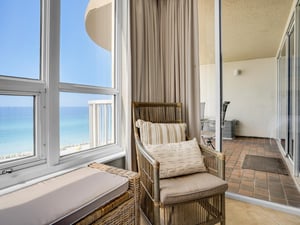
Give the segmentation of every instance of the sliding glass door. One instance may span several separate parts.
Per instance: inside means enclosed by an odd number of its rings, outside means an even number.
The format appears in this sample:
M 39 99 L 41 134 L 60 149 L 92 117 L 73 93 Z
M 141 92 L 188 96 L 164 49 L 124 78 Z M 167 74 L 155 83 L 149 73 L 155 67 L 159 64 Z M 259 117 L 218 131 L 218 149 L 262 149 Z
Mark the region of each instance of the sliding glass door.
M 288 62 L 289 67 L 288 68 L 288 145 L 286 150 L 288 155 L 291 159 L 293 162 L 294 152 L 295 148 L 294 150 L 295 142 L 294 144 L 295 136 L 295 87 L 294 89 L 295 81 L 295 48 L 294 39 L 295 41 L 294 34 L 294 27 L 293 25 L 288 34 L 289 51 L 287 52 L 289 53 Z
M 285 40 L 280 52 L 278 59 L 278 103 L 279 101 L 278 110 L 278 135 L 280 142 L 281 145 L 285 152 L 287 151 L 288 140 L 288 121 L 287 123 L 288 117 L 288 93 L 287 95 L 288 89 L 288 38 L 285 38 Z
M 296 109 L 299 105 L 299 85 L 300 80 L 298 79 L 299 69 L 299 62 L 296 60 L 299 53 L 299 48 L 297 39 L 299 39 L 297 32 L 298 26 L 296 26 L 300 20 L 295 16 L 292 20 L 289 28 L 286 33 L 286 36 L 281 48 L 278 58 L 278 137 L 286 155 L 289 159 L 291 163 L 294 167 L 294 175 L 297 175 L 299 172 L 298 164 L 299 166 L 299 144 L 297 140 L 299 140 L 299 110 Z

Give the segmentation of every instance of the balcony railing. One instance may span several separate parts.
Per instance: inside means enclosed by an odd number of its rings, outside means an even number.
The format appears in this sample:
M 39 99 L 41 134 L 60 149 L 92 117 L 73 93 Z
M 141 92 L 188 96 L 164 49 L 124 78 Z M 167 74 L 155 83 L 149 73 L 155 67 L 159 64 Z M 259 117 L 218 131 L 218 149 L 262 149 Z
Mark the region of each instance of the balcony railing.
M 89 122 L 90 144 L 90 148 L 91 148 L 112 143 L 114 142 L 114 105 L 112 100 L 92 100 L 88 102 L 89 106 Z

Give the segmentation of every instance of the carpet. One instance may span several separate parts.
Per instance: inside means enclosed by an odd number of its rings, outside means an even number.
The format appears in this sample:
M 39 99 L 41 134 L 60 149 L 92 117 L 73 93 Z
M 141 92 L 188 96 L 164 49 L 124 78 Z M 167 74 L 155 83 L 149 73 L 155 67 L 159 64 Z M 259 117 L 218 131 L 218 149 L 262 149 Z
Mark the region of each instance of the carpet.
M 280 158 L 274 158 L 261 156 L 253 155 L 246 155 L 242 166 L 243 169 L 248 169 L 266 172 L 275 173 L 280 174 L 287 175 L 289 174 L 287 169 L 282 159 Z

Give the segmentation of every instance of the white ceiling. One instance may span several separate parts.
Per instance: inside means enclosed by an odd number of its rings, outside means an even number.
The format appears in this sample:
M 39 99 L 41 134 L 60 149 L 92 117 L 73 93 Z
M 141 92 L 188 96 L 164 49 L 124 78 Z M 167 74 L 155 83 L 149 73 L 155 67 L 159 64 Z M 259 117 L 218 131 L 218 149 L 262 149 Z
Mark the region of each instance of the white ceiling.
M 289 15 L 292 6 L 293 0 L 222 0 L 222 47 L 223 59 L 225 62 L 246 60 L 260 58 L 275 57 L 280 44 Z M 201 64 L 209 64 L 214 62 L 214 0 L 199 0 L 200 52 L 200 60 Z

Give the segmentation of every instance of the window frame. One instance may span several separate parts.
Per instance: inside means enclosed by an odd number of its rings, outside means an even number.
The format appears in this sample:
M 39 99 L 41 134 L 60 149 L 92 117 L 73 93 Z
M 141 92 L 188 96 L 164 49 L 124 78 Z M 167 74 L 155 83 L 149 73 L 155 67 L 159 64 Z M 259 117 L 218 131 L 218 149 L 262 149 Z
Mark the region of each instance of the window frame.
M 120 72 L 116 73 L 117 61 L 114 46 L 122 40 L 115 35 L 116 26 L 115 22 L 116 10 L 116 0 L 112 0 L 112 22 L 113 26 L 112 33 L 112 80 L 113 84 L 112 88 L 68 83 L 64 83 L 59 81 L 60 49 L 60 0 L 41 0 L 41 4 L 40 65 L 40 78 L 39 80 L 0 76 L 0 94 L 29 95 L 35 97 L 35 135 L 36 155 L 32 157 L 20 160 L 7 162 L 0 164 L 0 175 L 1 179 L 0 184 L 0 188 L 8 187 L 32 179 L 59 171 L 66 170 L 94 161 L 99 161 L 103 162 L 125 156 L 125 152 L 121 145 L 121 131 L 120 127 L 121 119 Z M 115 143 L 86 150 L 73 154 L 60 156 L 59 127 L 59 96 L 61 92 L 83 93 L 90 94 L 101 94 L 112 95 L 114 100 L 114 131 Z M 12 168 L 13 172 L 1 175 L 4 170 Z

